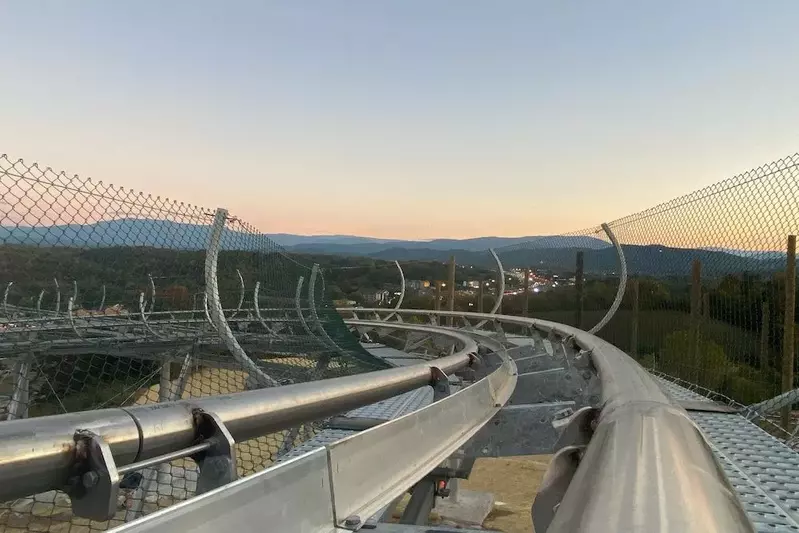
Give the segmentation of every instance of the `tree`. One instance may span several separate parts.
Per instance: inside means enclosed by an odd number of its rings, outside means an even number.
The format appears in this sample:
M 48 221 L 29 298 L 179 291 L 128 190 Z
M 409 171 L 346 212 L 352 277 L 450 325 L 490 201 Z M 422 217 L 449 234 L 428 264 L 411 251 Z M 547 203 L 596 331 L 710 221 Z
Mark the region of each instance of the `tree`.
M 192 302 L 188 288 L 182 285 L 170 285 L 163 290 L 162 295 L 162 299 L 166 301 L 167 308 L 175 310 L 186 310 L 191 309 Z
M 664 338 L 663 344 L 659 360 L 658 368 L 670 375 L 693 382 L 714 391 L 720 391 L 733 367 L 725 355 L 721 346 L 700 334 L 697 344 L 697 351 L 698 357 L 696 361 L 691 361 L 692 347 L 692 331 L 688 330 L 672 332 Z

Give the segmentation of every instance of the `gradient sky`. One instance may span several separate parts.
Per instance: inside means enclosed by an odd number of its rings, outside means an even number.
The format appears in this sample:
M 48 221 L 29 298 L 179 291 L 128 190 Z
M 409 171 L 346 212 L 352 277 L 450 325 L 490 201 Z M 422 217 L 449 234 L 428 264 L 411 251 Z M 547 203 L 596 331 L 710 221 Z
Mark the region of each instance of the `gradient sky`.
M 578 229 L 629 214 L 799 150 L 799 2 L 726 0 L 614 1 L 359 1 L 273 2 L 8 0 L 0 4 L 0 153 L 207 207 L 223 206 L 267 232 L 338 233 L 404 238 L 550 234 Z

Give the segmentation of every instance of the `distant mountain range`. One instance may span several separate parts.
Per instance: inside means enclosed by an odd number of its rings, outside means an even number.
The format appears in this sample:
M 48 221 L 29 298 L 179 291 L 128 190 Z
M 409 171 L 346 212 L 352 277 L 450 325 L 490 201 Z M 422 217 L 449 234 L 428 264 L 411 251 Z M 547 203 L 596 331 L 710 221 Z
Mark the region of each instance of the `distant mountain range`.
M 78 224 L 50 226 L 0 226 L 0 241 L 9 244 L 24 244 L 82 246 L 148 246 L 183 249 L 200 249 L 205 246 L 209 231 L 208 225 L 175 222 L 167 220 L 137 219 L 119 219 L 82 225 Z M 308 236 L 279 233 L 257 235 L 258 239 L 267 238 L 291 252 L 354 255 L 370 255 L 394 248 L 440 250 L 459 250 L 484 251 L 490 248 L 510 247 L 530 242 L 533 247 L 579 247 L 589 249 L 598 249 L 609 246 L 605 241 L 589 237 L 542 237 L 538 236 L 516 237 L 483 237 L 467 239 L 438 239 L 427 241 L 412 241 L 392 239 L 383 239 L 345 235 L 328 235 Z M 255 240 L 255 236 L 226 230 L 223 236 L 223 245 L 234 246 L 234 239 L 251 238 Z
M 464 239 L 437 239 L 425 241 L 404 240 L 335 235 L 331 236 L 302 236 L 286 234 L 267 234 L 268 237 L 292 251 L 314 253 L 331 253 L 351 255 L 369 255 L 393 248 L 437 250 L 454 250 L 485 251 L 491 248 L 500 249 L 524 245 L 526 247 L 578 247 L 588 249 L 600 249 L 610 245 L 604 241 L 589 236 L 574 236 L 570 237 L 556 236 L 488 237 L 483 237 Z
M 408 261 L 445 261 L 454 254 L 458 263 L 492 267 L 493 261 L 487 250 L 492 247 L 497 250 L 504 265 L 508 268 L 530 266 L 557 271 L 574 271 L 576 252 L 583 249 L 585 272 L 598 274 L 618 271 L 618 263 L 615 251 L 606 241 L 588 236 L 483 237 L 467 239 L 438 239 L 427 241 L 406 241 L 342 235 L 307 236 L 287 234 L 250 234 L 225 230 L 222 237 L 222 249 L 261 250 L 281 246 L 290 252 L 306 254 L 330 254 L 371 257 L 376 259 Z M 166 220 L 120 219 L 83 225 L 66 225 L 43 227 L 0 227 L 0 242 L 7 244 L 93 247 L 134 246 L 197 250 L 205 248 L 209 233 L 209 225 L 180 223 Z M 694 249 L 672 248 L 659 245 L 623 245 L 629 271 L 633 274 L 664 276 L 673 275 L 688 275 L 693 259 L 701 259 L 709 276 L 748 271 L 755 273 L 773 272 L 784 268 L 785 254 L 778 252 L 758 252 L 716 248 Z

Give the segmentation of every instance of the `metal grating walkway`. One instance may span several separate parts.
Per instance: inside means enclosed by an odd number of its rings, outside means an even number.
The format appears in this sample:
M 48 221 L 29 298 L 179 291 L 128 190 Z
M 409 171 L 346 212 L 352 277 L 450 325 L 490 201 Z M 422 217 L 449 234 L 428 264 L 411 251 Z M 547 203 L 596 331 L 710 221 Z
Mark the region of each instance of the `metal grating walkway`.
M 369 405 L 355 409 L 344 414 L 343 418 L 353 419 L 391 420 L 429 405 L 433 400 L 433 387 L 425 386 L 400 395 Z M 312 438 L 293 448 L 278 458 L 277 463 L 302 455 L 311 451 L 359 432 L 359 430 L 328 428 L 323 429 Z M 362 344 L 372 354 L 382 358 L 394 366 L 405 366 L 418 363 L 424 359 L 377 343 Z
M 689 411 L 691 417 L 703 431 L 748 514 L 759 533 L 799 533 L 799 454 L 739 414 Z M 661 388 L 676 401 L 700 401 L 713 403 L 707 398 L 663 378 L 655 377 Z

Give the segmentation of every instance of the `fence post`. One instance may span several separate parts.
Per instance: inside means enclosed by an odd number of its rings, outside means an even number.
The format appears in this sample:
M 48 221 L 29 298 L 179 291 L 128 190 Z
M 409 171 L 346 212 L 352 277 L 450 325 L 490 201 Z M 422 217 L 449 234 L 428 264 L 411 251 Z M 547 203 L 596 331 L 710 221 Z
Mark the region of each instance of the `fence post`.
M 763 299 L 762 306 L 762 314 L 760 338 L 760 348 L 759 352 L 760 367 L 761 371 L 765 370 L 769 366 L 768 357 L 768 351 L 770 327 L 770 312 L 767 301 Z
M 478 313 L 483 313 L 484 307 L 484 290 L 485 280 L 481 278 L 479 284 L 478 296 L 477 309 Z
M 576 270 L 575 279 L 576 301 L 576 315 L 575 320 L 577 328 L 582 329 L 584 297 L 583 291 L 584 285 L 583 281 L 584 273 L 584 251 L 578 251 L 576 255 Z
M 785 280 L 785 305 L 784 320 L 782 366 L 781 378 L 782 376 L 781 391 L 785 393 L 793 389 L 794 373 L 794 348 L 796 271 L 796 235 L 788 235 Z M 791 418 L 791 406 L 786 406 L 781 411 L 781 420 L 783 428 L 790 432 Z
M 689 369 L 691 378 L 690 380 L 697 384 L 699 379 L 699 361 L 700 357 L 699 350 L 700 329 L 701 317 L 701 260 L 695 259 L 692 265 L 691 294 L 690 309 L 690 322 L 691 326 L 690 335 L 690 362 L 691 368 Z
M 710 316 L 709 299 L 709 292 L 704 291 L 702 295 L 702 312 L 703 320 L 707 322 Z
M 633 358 L 637 357 L 638 336 L 639 322 L 639 281 L 637 278 L 632 281 L 631 290 L 632 288 L 632 300 L 631 304 L 632 312 L 631 327 L 630 350 L 630 354 Z
M 529 314 L 529 285 L 530 269 L 525 267 L 524 272 L 524 303 L 523 301 L 524 306 L 522 316 L 527 318 Z
M 435 292 L 434 311 L 440 311 L 441 295 L 441 286 L 442 282 L 438 279 L 435 283 Z
M 449 262 L 448 283 L 449 283 L 448 290 L 448 311 L 454 311 L 455 295 L 455 256 L 451 254 Z M 448 324 L 451 328 L 453 325 L 453 318 L 451 315 L 448 319 Z

